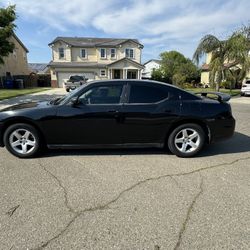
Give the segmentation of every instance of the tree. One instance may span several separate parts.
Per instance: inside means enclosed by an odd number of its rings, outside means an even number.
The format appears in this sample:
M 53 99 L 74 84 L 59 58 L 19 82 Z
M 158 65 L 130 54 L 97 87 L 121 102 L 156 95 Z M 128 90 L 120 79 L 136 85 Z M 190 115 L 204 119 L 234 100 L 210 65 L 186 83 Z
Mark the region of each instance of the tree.
M 216 90 L 219 91 L 220 83 L 224 80 L 230 80 L 239 81 L 245 77 L 250 64 L 248 53 L 250 46 L 249 40 L 246 27 L 243 29 L 241 29 L 235 32 L 226 40 L 221 41 L 216 37 L 212 35 L 207 35 L 202 38 L 193 56 L 194 61 L 198 64 L 200 60 L 205 54 L 210 53 L 212 54 L 210 64 L 209 62 L 210 78 L 210 82 L 216 85 Z M 234 72 L 235 68 L 237 72 Z
M 12 35 L 14 34 L 14 30 L 16 26 L 14 23 L 15 19 L 16 19 L 15 6 L 13 5 L 6 8 L 0 8 L 0 64 L 2 64 L 4 63 L 3 58 L 4 57 L 8 56 L 8 54 L 13 52 L 14 48 L 14 44 L 9 40 Z
M 200 74 L 199 73 L 198 69 L 194 63 L 189 59 L 180 53 L 176 51 L 168 51 L 170 52 L 165 52 L 161 53 L 160 58 L 161 56 L 161 65 L 160 69 L 153 71 L 152 77 L 154 80 L 158 80 L 181 86 L 186 82 L 191 82 L 192 80 L 196 80 L 198 79 Z
M 151 77 L 152 79 L 158 81 L 162 81 L 163 79 L 163 75 L 160 69 L 156 69 L 154 68 L 152 72 Z
M 173 83 L 173 77 L 181 66 L 182 65 L 186 63 L 186 58 L 180 53 L 176 51 L 168 51 L 170 52 L 165 52 L 161 53 L 160 58 L 161 56 L 161 69 L 163 73 L 165 79 L 169 79 L 169 83 Z

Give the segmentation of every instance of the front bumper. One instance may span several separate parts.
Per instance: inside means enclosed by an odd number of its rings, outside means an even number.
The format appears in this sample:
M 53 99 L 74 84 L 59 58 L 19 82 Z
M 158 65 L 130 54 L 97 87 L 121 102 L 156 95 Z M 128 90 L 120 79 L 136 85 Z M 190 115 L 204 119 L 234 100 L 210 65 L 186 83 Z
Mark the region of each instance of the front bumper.
M 3 138 L 3 123 L 0 122 L 0 147 L 4 147 Z

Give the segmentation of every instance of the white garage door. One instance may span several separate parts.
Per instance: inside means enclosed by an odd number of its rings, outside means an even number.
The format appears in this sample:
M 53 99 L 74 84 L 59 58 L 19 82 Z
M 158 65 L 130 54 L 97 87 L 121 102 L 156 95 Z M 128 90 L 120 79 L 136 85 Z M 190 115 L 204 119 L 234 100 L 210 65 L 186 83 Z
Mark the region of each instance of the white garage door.
M 94 78 L 94 73 L 92 72 L 83 72 L 85 73 L 81 72 L 58 72 L 57 75 L 58 73 L 57 77 L 58 75 L 58 81 L 59 87 L 64 87 L 64 82 L 68 80 L 71 75 L 76 75 L 83 76 L 89 80 L 94 80 L 95 76 Z

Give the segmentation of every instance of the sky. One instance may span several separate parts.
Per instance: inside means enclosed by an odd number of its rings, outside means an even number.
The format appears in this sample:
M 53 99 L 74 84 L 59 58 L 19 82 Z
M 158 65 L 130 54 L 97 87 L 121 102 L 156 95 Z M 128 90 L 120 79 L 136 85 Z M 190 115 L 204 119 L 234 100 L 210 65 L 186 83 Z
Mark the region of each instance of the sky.
M 28 61 L 34 63 L 48 63 L 51 59 L 51 50 L 48 45 L 52 40 L 58 36 L 98 37 L 117 38 L 137 38 L 144 46 L 142 54 L 142 63 L 153 58 L 159 58 L 160 53 L 165 51 L 176 50 L 182 53 L 187 57 L 191 58 L 201 38 L 205 35 L 210 34 L 215 35 L 221 39 L 225 39 L 233 31 L 243 25 L 249 24 L 249 18 L 250 0 L 212 0 L 208 1 L 200 0 L 0 0 L 0 8 L 9 4 L 16 4 L 16 9 L 18 17 L 16 21 L 16 34 L 22 41 L 29 50 Z

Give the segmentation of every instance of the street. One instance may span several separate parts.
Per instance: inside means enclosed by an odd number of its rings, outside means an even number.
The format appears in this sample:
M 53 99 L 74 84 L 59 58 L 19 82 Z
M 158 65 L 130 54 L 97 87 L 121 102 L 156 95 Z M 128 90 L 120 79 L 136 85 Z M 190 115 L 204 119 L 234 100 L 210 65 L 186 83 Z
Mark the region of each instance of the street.
M 249 184 L 250 174 L 250 97 L 232 99 L 231 102 L 234 116 L 236 120 L 236 131 L 234 137 L 226 141 L 207 146 L 203 150 L 197 157 L 188 159 L 179 158 L 163 150 L 152 149 L 130 150 L 62 150 L 48 151 L 38 159 L 19 159 L 13 156 L 4 148 L 0 148 L 0 250 L 45 249 L 77 249 L 108 249 L 134 250 L 147 249 L 153 250 L 184 249 L 250 249 L 250 188 Z

